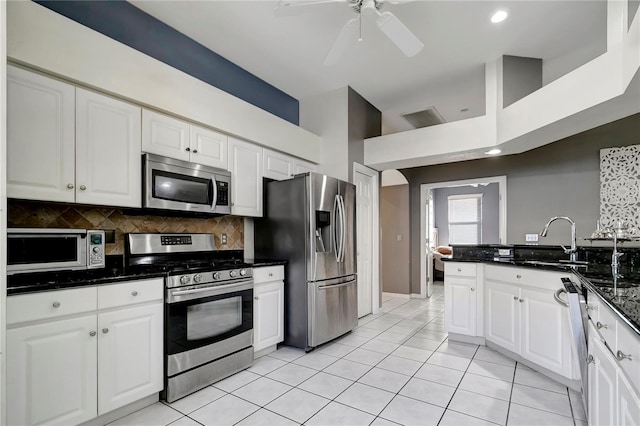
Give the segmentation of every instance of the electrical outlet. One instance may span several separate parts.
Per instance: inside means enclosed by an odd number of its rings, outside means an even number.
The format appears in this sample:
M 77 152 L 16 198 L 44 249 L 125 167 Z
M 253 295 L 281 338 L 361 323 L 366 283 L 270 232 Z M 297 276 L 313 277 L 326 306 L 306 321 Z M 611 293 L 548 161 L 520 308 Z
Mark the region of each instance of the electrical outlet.
M 222 233 L 221 236 L 221 243 L 222 245 L 226 245 L 227 243 L 227 235 L 226 233 Z
M 525 234 L 525 241 L 528 242 L 538 242 L 538 235 L 537 233 L 535 234 Z

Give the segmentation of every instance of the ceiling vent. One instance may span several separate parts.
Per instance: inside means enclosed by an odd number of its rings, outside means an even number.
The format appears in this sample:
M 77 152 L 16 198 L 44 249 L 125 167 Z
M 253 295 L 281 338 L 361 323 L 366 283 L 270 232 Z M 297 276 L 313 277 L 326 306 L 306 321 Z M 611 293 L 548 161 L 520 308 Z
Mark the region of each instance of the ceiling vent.
M 434 106 L 432 106 L 424 110 L 412 113 L 402 115 L 408 122 L 416 128 L 421 128 L 435 125 L 444 123 L 446 121 L 444 119 Z

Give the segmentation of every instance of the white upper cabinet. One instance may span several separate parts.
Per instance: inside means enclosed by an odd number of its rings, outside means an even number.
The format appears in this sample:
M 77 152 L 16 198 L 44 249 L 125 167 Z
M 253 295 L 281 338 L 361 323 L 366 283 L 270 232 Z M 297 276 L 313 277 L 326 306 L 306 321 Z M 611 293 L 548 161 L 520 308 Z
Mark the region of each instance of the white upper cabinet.
M 185 161 L 189 161 L 190 157 L 189 142 L 189 123 L 185 122 L 181 120 L 152 111 L 144 109 L 142 113 L 142 151 L 165 156 Z
M 262 148 L 258 146 L 229 137 L 229 170 L 232 175 L 232 197 L 231 195 L 232 206 L 231 211 L 233 215 L 261 217 L 263 213 L 263 199 L 262 195 L 263 187 L 262 181 L 263 177 L 263 171 Z
M 141 165 L 140 154 L 141 108 L 109 97 L 78 88 L 76 88 L 76 202 L 87 204 L 103 204 L 130 207 L 141 207 Z
M 73 202 L 75 198 L 75 174 L 74 170 L 75 132 L 74 116 L 75 98 L 75 90 L 74 86 L 15 67 L 7 66 L 7 154 L 6 187 L 7 197 L 51 201 Z
M 9 71 L 7 174 L 7 196 L 15 198 L 133 207 L 141 207 L 140 135 L 141 117 L 140 108 L 113 98 L 72 86 L 44 76 L 14 67 L 8 67 Z
M 270 178 L 276 180 L 282 180 L 287 179 L 297 174 L 308 172 L 317 170 L 314 164 L 279 152 L 264 148 L 263 151 L 263 163 L 264 177 Z
M 227 150 L 228 139 L 227 135 L 186 122 L 169 116 L 145 109 L 142 116 L 142 150 L 146 152 L 223 169 L 227 169 L 228 165 Z
M 197 163 L 228 170 L 228 158 L 227 154 L 228 144 L 228 139 L 227 135 L 208 129 L 193 125 L 190 125 L 190 145 L 191 161 Z

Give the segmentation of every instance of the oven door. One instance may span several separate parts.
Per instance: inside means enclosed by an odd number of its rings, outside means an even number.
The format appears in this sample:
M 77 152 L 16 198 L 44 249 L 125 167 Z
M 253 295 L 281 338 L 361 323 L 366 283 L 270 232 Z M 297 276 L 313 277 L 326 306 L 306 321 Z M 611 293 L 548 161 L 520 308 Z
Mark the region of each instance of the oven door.
M 253 345 L 253 280 L 241 280 L 229 284 L 217 285 L 206 284 L 167 290 L 166 319 L 166 331 L 167 375 L 171 376 Z

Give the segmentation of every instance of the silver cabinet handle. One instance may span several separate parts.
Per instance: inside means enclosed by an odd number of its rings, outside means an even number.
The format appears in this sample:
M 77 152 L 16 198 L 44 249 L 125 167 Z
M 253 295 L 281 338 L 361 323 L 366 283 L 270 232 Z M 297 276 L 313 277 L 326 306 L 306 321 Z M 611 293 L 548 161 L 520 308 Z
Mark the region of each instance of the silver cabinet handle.
M 587 364 L 591 364 L 591 363 L 595 364 L 595 360 L 593 356 L 594 355 L 589 354 L 586 359 Z
M 188 146 L 185 150 L 186 152 L 190 152 L 190 148 Z
M 80 190 L 84 191 L 85 189 L 86 191 L 86 186 L 85 185 L 81 185 L 80 188 Z
M 107 334 L 109 331 L 109 329 L 107 328 L 103 328 L 102 331 L 103 334 Z
M 134 291 L 131 292 L 131 295 L 135 297 L 136 296 L 138 295 L 138 292 L 134 290 Z
M 470 288 L 471 291 L 475 291 L 475 289 L 474 288 Z
M 271 277 L 273 276 L 273 273 L 269 273 L 268 276 Z
M 569 304 L 562 299 L 560 298 L 560 294 L 565 293 L 566 293 L 566 290 L 563 288 L 559 288 L 554 294 L 554 298 L 556 302 L 563 306 L 568 307 L 569 307 Z
M 460 272 L 463 270 L 461 268 L 457 268 L 457 271 Z
M 521 278 L 521 275 L 517 274 L 519 275 L 516 275 L 516 278 L 519 279 Z
M 596 324 L 597 329 L 603 329 L 601 328 L 608 329 L 608 325 L 606 324 L 602 324 L 602 323 L 598 321 Z
M 524 302 L 524 299 L 519 299 L 519 302 L 522 303 Z
M 67 183 L 67 188 L 69 189 L 73 189 L 74 187 L 75 186 L 71 183 L 69 183 L 68 185 Z
M 518 296 L 514 296 L 513 299 L 516 301 L 519 299 Z
M 259 297 L 258 296 L 254 296 L 254 297 L 255 300 L 259 300 Z
M 97 332 L 96 334 L 96 331 L 91 331 L 90 330 L 89 335 L 92 337 L 96 336 Z
M 198 152 L 196 148 L 195 150 L 194 148 L 193 153 L 197 153 Z
M 620 350 L 619 349 L 616 353 L 616 358 L 620 361 L 627 359 L 630 361 L 632 361 L 632 355 L 628 354 L 630 355 L 625 354 Z
M 54 302 L 53 302 L 52 306 L 54 307 L 52 308 L 59 308 L 61 304 L 59 303 L 61 302 L 56 302 L 58 301 Z

